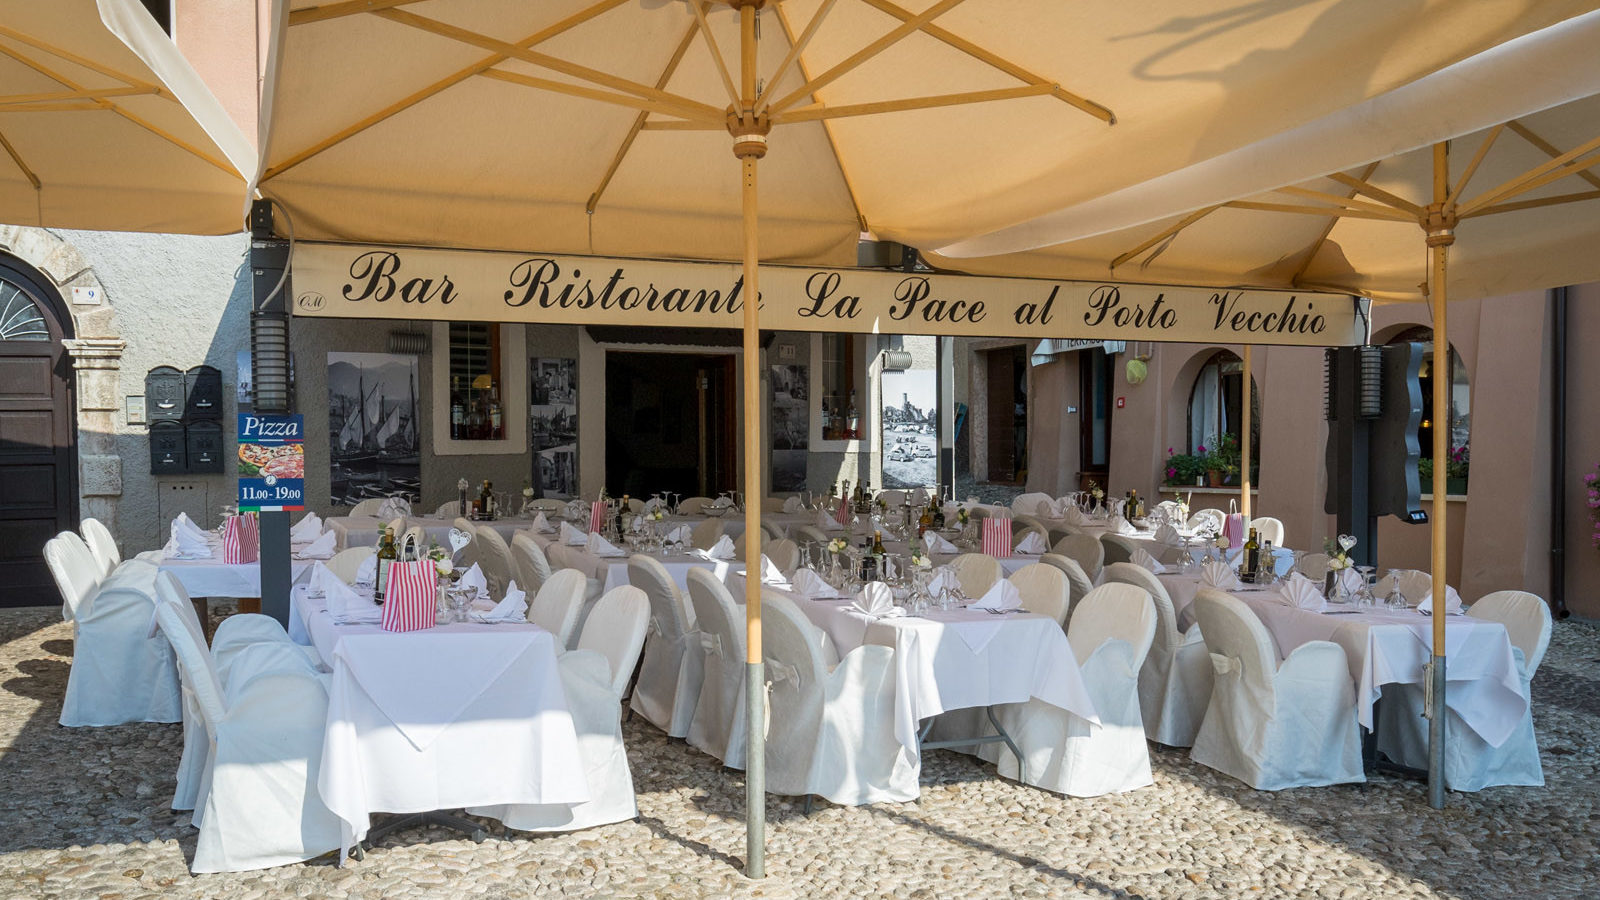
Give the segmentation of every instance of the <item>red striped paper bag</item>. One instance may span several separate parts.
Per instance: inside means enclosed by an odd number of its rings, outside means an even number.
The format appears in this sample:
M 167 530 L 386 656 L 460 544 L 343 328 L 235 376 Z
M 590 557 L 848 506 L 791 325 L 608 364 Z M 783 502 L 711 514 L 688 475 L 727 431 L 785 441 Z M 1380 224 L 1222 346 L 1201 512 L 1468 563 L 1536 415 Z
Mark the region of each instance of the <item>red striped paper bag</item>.
M 844 498 L 840 498 L 835 513 L 835 519 L 841 525 L 848 526 L 851 518 L 849 501 Z
M 259 560 L 259 532 L 256 516 L 248 514 L 229 516 L 226 521 L 223 534 L 223 561 L 228 564 L 252 563 Z
M 382 628 L 387 631 L 406 632 L 431 628 L 436 624 L 437 596 L 437 576 L 434 562 L 429 559 L 410 562 L 395 562 L 390 565 L 383 607 Z
M 989 517 L 982 520 L 982 552 L 993 557 L 1008 557 L 1012 555 L 1012 519 Z
M 606 520 L 606 502 L 603 500 L 596 500 L 591 505 L 591 516 L 588 531 L 593 534 L 601 531 Z

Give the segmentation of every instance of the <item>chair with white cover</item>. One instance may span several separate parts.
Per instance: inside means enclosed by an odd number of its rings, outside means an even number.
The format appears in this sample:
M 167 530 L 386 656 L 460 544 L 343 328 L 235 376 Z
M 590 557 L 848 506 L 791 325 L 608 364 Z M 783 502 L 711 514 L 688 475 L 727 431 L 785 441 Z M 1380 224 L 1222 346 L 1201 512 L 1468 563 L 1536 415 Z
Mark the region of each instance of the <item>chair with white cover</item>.
M 734 539 L 734 550 L 737 558 L 741 560 L 744 559 L 746 548 L 746 533 L 741 533 Z M 772 540 L 763 529 L 759 533 L 759 544 L 762 552 L 765 552 L 766 546 Z
M 351 510 L 349 514 L 350 517 L 377 517 L 386 498 L 369 498 L 358 502 Z
M 693 613 L 670 575 L 660 562 L 650 556 L 634 555 L 628 561 L 629 582 L 644 591 L 649 600 L 651 620 L 638 677 L 629 707 L 672 737 L 685 738 L 692 720 L 703 677 L 702 658 Z
M 455 567 L 462 570 L 469 569 L 473 564 L 481 562 L 481 554 L 477 538 L 477 526 L 471 521 L 462 517 L 457 517 L 452 524 L 453 529 L 463 532 L 468 538 L 468 543 L 459 550 L 453 550 L 453 559 Z
M 784 512 L 785 498 L 779 497 L 764 497 L 761 503 L 761 511 L 764 513 L 779 513 Z
M 504 539 L 495 529 L 488 525 L 479 525 L 472 545 L 478 546 L 478 564 L 485 577 L 491 598 L 497 599 L 503 597 L 509 582 L 513 579 L 512 564 L 510 551 Z
M 766 788 L 771 793 L 794 796 L 816 795 L 843 806 L 912 800 L 918 795 L 917 771 L 895 736 L 893 648 L 869 643 L 856 648 L 830 669 L 825 662 L 820 633 L 789 598 L 772 591 L 762 591 L 765 676 L 769 686 L 770 727 L 766 742 Z
M 1019 495 L 1012 500 L 1010 506 L 1015 515 L 1032 517 L 1043 514 L 1047 515 L 1050 511 L 1048 507 L 1041 512 L 1040 504 L 1049 504 L 1053 505 L 1054 501 L 1050 495 L 1042 492 L 1027 492 Z
M 1049 616 L 1065 629 L 1070 605 L 1070 587 L 1066 576 L 1061 569 L 1042 563 L 1034 563 L 1022 567 L 1006 578 L 1018 589 L 1023 608 L 1030 612 Z
M 643 592 L 631 586 L 618 586 L 599 599 L 579 636 L 576 648 L 561 655 L 558 662 L 565 697 L 577 735 L 578 756 L 583 761 L 590 799 L 581 804 L 524 804 L 469 808 L 469 813 L 497 818 L 510 829 L 541 832 L 571 831 L 624 821 L 637 816 L 635 793 L 621 727 L 621 698 L 644 643 L 650 608 Z
M 711 498 L 702 496 L 695 496 L 681 499 L 678 505 L 677 514 L 681 516 L 693 516 L 701 514 L 703 507 L 712 503 Z
M 1069 623 L 1072 611 L 1092 589 L 1094 585 L 1077 561 L 1063 555 L 1051 552 L 1044 554 L 1039 558 L 1042 564 L 1050 565 L 1062 571 L 1068 582 L 1070 597 L 1067 615 Z
M 181 688 L 172 652 L 165 642 L 150 637 L 156 568 L 124 566 L 93 586 L 77 604 L 73 614 L 73 655 L 59 722 L 66 727 L 118 725 L 131 722 L 178 722 L 182 720 Z M 47 543 L 45 556 L 53 574 L 61 563 L 90 572 L 98 571 L 98 564 L 75 533 L 66 532 Z
M 1079 604 L 1068 627 L 1068 639 L 1100 725 L 1095 725 L 1076 715 L 1036 699 L 998 707 L 997 716 L 1026 759 L 1026 784 L 1081 798 L 1132 790 L 1154 783 L 1139 704 L 1138 673 L 1153 640 L 1157 616 L 1147 593 L 1131 585 L 1111 584 L 1098 587 Z M 1005 744 L 987 744 L 979 754 L 995 761 L 1001 776 L 1018 778 L 1018 760 Z
M 327 718 L 327 682 L 294 646 L 269 641 L 242 649 L 225 691 L 203 640 L 173 602 L 161 602 L 155 606 L 155 619 L 178 663 L 185 689 L 193 696 L 208 745 L 198 812 L 192 820 L 200 832 L 191 869 L 194 873 L 259 869 L 302 861 L 341 848 L 342 823 L 322 802 L 317 786 Z
M 1284 525 L 1279 518 L 1262 516 L 1252 519 L 1249 526 L 1257 531 L 1258 541 L 1265 542 L 1270 541 L 1274 547 L 1284 547 Z
M 1196 762 L 1240 780 L 1260 791 L 1364 781 L 1355 695 L 1344 650 L 1336 642 L 1317 640 L 1301 644 L 1279 664 L 1272 636 L 1246 604 L 1227 594 L 1201 587 L 1194 601 L 1195 614 L 1212 659 L 1214 678 L 1212 696 L 1190 755 Z
M 799 563 L 799 548 L 795 542 L 786 538 L 774 540 L 764 546 L 763 552 L 779 570 L 787 576 L 793 574 Z
M 405 529 L 399 540 L 399 547 L 402 552 L 402 558 L 405 558 L 404 552 L 408 546 L 414 548 L 415 554 L 419 558 L 425 555 L 428 549 L 425 529 L 420 525 L 413 525 Z
M 1097 581 L 1104 564 L 1105 550 L 1101 541 L 1092 534 L 1084 533 L 1070 534 L 1051 549 L 1053 553 L 1067 557 L 1077 562 L 1091 582 Z
M 585 597 L 587 577 L 576 568 L 567 568 L 553 573 L 533 595 L 526 616 L 528 621 L 552 633 L 555 637 L 558 652 L 566 648 L 574 638 Z
M 687 576 L 689 597 L 699 630 L 700 651 L 703 655 L 703 680 L 687 735 L 688 744 L 717 758 L 727 767 L 742 770 L 746 765 L 746 717 L 744 616 L 725 584 L 710 570 L 698 567 L 690 570 Z
M 1113 564 L 1131 562 L 1134 552 L 1139 547 L 1133 540 L 1123 535 L 1108 532 L 1099 536 L 1103 546 L 1103 568 Z
M 513 538 L 510 549 L 513 572 L 520 588 L 529 593 L 536 593 L 553 572 L 546 553 L 532 536 L 526 533 L 518 533 Z
M 1150 594 L 1155 606 L 1157 621 L 1154 643 L 1139 673 L 1140 701 L 1147 737 L 1161 744 L 1174 747 L 1191 747 L 1209 704 L 1213 678 L 1210 656 L 1198 625 L 1191 625 L 1186 633 L 1179 633 L 1173 601 L 1161 581 L 1146 569 L 1130 562 L 1107 565 L 1104 582 L 1130 584 L 1141 588 Z
M 1296 562 L 1297 572 L 1315 581 L 1320 581 L 1324 579 L 1329 570 L 1330 559 L 1327 553 L 1306 553 Z
M 1048 547 L 1048 530 L 1041 525 L 1019 524 L 1014 525 L 1012 536 L 1012 546 L 1014 550 L 1029 534 L 1036 534 Z
M 725 523 L 720 518 L 709 518 L 693 526 L 690 540 L 690 544 L 693 549 L 709 550 L 724 535 Z
M 1387 597 L 1391 590 L 1398 584 L 1399 591 L 1409 604 L 1416 605 L 1432 595 L 1432 578 L 1430 572 L 1413 569 L 1401 571 L 1395 578 L 1387 574 L 1376 583 L 1373 594 L 1380 598 Z
M 386 528 L 394 537 L 397 542 L 402 538 L 406 528 L 406 518 L 402 516 L 391 519 L 387 524 Z
M 109 575 L 121 561 L 121 555 L 113 536 L 107 527 L 96 518 L 88 517 L 81 520 L 80 529 L 84 540 L 93 555 L 101 564 L 103 570 L 102 575 Z
M 1211 508 L 1204 508 L 1196 511 L 1191 515 L 1186 524 L 1187 528 L 1192 531 L 1197 529 L 1203 525 L 1209 526 L 1214 532 L 1219 534 L 1223 531 L 1226 520 L 1226 514 L 1219 509 Z
M 890 489 L 878 492 L 877 499 L 883 502 L 885 506 L 892 509 L 902 507 L 906 505 L 906 491 L 897 489 Z
M 1542 786 L 1544 782 L 1540 755 L 1530 708 L 1525 709 L 1514 731 L 1498 746 L 1490 745 L 1447 706 L 1444 778 L 1448 790 L 1475 791 L 1492 786 Z M 1509 590 L 1489 594 L 1470 606 L 1466 614 L 1475 619 L 1505 625 L 1525 697 L 1549 644 L 1552 630 L 1551 616 L 1546 601 L 1528 592 Z M 1428 765 L 1428 721 L 1422 717 L 1425 697 L 1421 686 L 1413 684 L 1386 684 L 1377 708 L 1378 750 L 1396 762 L 1421 769 Z
M 761 529 L 769 539 L 774 540 L 786 539 L 787 535 L 784 529 L 770 521 L 763 519 L 760 524 Z
M 527 507 L 530 513 L 535 513 L 542 512 L 548 515 L 552 513 L 558 512 L 565 508 L 566 504 L 562 501 L 551 498 L 539 498 L 528 501 Z
M 452 500 L 440 505 L 436 510 L 434 514 L 434 518 L 445 519 L 453 519 L 462 515 L 461 503 L 460 500 Z
M 576 624 L 564 646 L 570 650 L 575 644 L 575 640 L 594 605 L 601 596 L 609 571 L 609 564 L 599 557 L 588 553 L 583 547 L 566 545 L 556 542 L 547 547 L 547 556 L 553 575 L 562 571 L 574 571 L 582 575 L 584 587 Z
M 63 599 L 62 613 L 64 621 L 73 621 L 87 598 L 106 575 L 104 568 L 84 540 L 74 533 L 64 531 L 46 542 L 43 557 Z
M 820 529 L 811 524 L 802 524 L 794 527 L 793 532 L 796 543 L 802 546 L 808 543 L 815 545 L 813 552 L 825 548 L 831 540 L 829 536 Z
M 337 577 L 346 584 L 353 584 L 362 564 L 375 555 L 375 549 L 369 546 L 347 548 L 338 552 L 326 562 L 326 566 Z
M 955 573 L 962 592 L 970 598 L 979 598 L 1004 576 L 1003 568 L 997 559 L 982 553 L 962 553 L 947 563 Z

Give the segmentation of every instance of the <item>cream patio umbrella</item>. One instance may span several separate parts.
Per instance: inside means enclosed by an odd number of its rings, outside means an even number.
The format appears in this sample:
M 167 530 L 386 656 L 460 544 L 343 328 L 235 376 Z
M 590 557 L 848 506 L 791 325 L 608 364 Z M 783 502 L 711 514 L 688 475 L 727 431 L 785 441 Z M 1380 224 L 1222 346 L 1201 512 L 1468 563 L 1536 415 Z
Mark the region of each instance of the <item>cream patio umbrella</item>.
M 238 232 L 244 224 L 247 179 L 257 166 L 254 148 L 168 38 L 137 0 L 60 0 L 46 4 L 32 0 L 0 0 L 0 221 L 14 224 L 84 229 L 213 234 Z
M 1503 5 L 1330 0 L 1277 4 L 1200 0 L 1159 18 L 1127 2 L 1032 0 L 566 0 L 533 4 L 509 0 L 297 0 L 279 4 L 263 105 L 266 129 L 258 190 L 292 212 L 296 239 L 743 261 L 745 297 L 757 293 L 757 261 L 850 264 L 862 232 L 920 247 L 940 246 L 1161 175 L 1415 81 L 1473 54 L 1588 9 L 1584 4 L 1527 0 Z M 750 741 L 748 874 L 763 874 L 760 586 L 751 579 L 747 599 Z M 760 497 L 757 307 L 744 305 L 745 494 Z M 746 533 L 758 528 L 759 504 L 750 503 Z M 757 212 L 757 161 L 765 186 Z

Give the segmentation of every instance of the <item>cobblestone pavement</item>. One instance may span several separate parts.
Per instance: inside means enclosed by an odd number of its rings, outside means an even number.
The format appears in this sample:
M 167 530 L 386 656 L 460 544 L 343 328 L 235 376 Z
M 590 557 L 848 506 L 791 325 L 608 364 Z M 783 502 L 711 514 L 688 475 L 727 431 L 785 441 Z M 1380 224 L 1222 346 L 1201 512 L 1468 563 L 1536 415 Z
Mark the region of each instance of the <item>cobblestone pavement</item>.
M 53 609 L 0 611 L 0 898 L 252 898 L 589 897 L 1177 897 L 1357 897 L 1593 898 L 1600 889 L 1597 806 L 1600 777 L 1600 628 L 1562 622 L 1533 689 L 1547 787 L 1451 794 L 1444 812 L 1428 810 L 1420 783 L 1382 776 L 1364 785 L 1259 793 L 1190 762 L 1180 751 L 1154 752 L 1156 785 L 1139 791 L 1091 800 L 1066 798 L 1003 781 L 969 757 L 937 751 L 926 761 L 921 802 L 846 809 L 819 803 L 809 816 L 787 798 L 769 800 L 768 880 L 750 883 L 738 873 L 744 850 L 741 776 L 635 720 L 627 732 L 641 815 L 639 821 L 553 837 L 497 834 L 481 845 L 435 830 L 402 831 L 344 870 L 322 861 L 257 872 L 191 877 L 185 865 L 195 846 L 187 815 L 167 809 L 180 742 L 179 725 L 136 725 L 99 729 L 61 729 L 56 723 L 70 659 L 70 632 Z

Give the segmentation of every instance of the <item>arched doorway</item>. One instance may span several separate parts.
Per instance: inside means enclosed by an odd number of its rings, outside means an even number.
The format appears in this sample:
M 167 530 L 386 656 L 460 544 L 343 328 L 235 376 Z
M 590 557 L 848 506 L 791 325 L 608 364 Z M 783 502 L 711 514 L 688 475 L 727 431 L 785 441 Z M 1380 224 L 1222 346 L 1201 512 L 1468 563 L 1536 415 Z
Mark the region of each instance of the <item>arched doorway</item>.
M 42 559 L 43 545 L 55 533 L 77 527 L 76 451 L 72 367 L 62 341 L 73 336 L 71 319 L 60 297 L 46 278 L 14 258 L 0 254 L 0 582 L 9 588 L 0 592 L 0 606 L 47 605 L 55 600 L 55 587 Z

